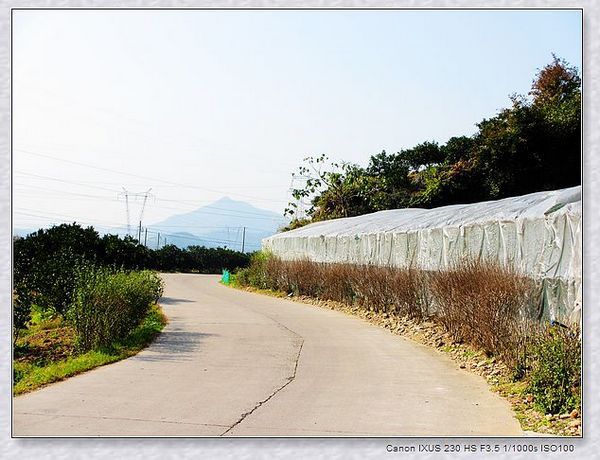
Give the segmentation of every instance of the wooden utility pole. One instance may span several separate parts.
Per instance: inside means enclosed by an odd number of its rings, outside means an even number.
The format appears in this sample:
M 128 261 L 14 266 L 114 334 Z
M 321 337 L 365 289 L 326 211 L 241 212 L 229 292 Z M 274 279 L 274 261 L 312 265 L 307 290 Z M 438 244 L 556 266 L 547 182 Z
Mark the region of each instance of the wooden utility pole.
M 138 244 L 141 244 L 141 225 L 142 223 L 140 219 L 139 223 L 138 232 Z
M 146 227 L 145 229 L 145 236 L 144 241 L 144 245 L 147 249 L 147 237 L 148 231 Z
M 241 252 L 244 253 L 245 245 L 245 232 L 246 228 L 244 225 L 243 229 L 242 242 L 242 247 Z

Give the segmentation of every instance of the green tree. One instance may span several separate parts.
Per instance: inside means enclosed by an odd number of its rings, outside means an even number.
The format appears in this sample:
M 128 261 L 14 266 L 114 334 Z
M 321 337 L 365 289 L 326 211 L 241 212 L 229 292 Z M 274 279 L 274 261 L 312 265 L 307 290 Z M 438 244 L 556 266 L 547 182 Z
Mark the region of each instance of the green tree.
M 576 69 L 554 56 L 552 63 L 538 71 L 530 92 L 531 100 L 519 95 L 512 95 L 513 107 L 501 111 L 497 116 L 478 124 L 479 132 L 476 137 L 475 160 L 484 177 L 489 197 L 498 198 L 544 190 L 556 189 L 580 184 L 581 148 L 580 134 L 581 130 L 581 82 Z
M 326 218 L 347 217 L 361 213 L 370 212 L 365 191 L 364 170 L 358 166 L 348 163 L 341 163 L 331 162 L 325 154 L 317 157 L 308 157 L 303 160 L 305 164 L 300 166 L 297 173 L 292 174 L 292 178 L 301 178 L 305 181 L 302 187 L 293 189 L 292 196 L 297 200 L 310 200 L 311 204 L 308 214 L 313 220 L 320 220 Z M 290 202 L 284 213 L 289 215 L 295 220 L 304 216 L 299 216 L 296 202 Z
M 385 150 L 380 153 L 371 157 L 366 173 L 369 177 L 368 189 L 364 192 L 368 194 L 373 210 L 381 210 L 405 207 L 410 202 L 411 196 L 415 191 L 415 187 L 413 182 L 410 177 L 411 167 L 406 158 L 400 154 L 387 154 Z
M 63 313 L 70 306 L 75 285 L 74 270 L 83 264 L 96 262 L 101 251 L 99 235 L 92 227 L 83 228 L 76 224 L 64 224 L 45 230 L 40 230 L 23 238 L 14 241 L 14 263 L 13 267 L 14 289 L 16 296 L 15 305 L 20 309 L 30 309 L 34 303 L 43 309 L 52 310 L 58 313 Z
M 495 115 L 478 123 L 476 135 L 451 137 L 444 145 L 430 140 L 393 154 L 381 153 L 372 156 L 366 169 L 356 165 L 329 163 L 326 155 L 306 158 L 296 177 L 307 177 L 304 185 L 293 190 L 294 199 L 309 199 L 312 205 L 307 216 L 298 215 L 293 202 L 286 212 L 295 218 L 287 228 L 293 228 L 313 221 L 359 215 L 379 210 L 409 207 L 431 207 L 487 200 L 573 186 L 581 183 L 581 79 L 576 68 L 553 55 L 553 61 L 536 73 L 529 96 L 517 95 L 509 96 L 512 104 Z
M 109 265 L 117 268 L 136 269 L 141 269 L 148 266 L 152 257 L 152 251 L 142 245 L 135 239 L 128 235 L 123 238 L 113 234 L 105 234 L 101 240 L 101 245 L 102 251 L 100 255 L 102 265 Z
M 444 158 L 442 150 L 436 142 L 430 142 L 426 141 L 411 148 L 402 150 L 398 153 L 406 162 L 411 169 L 411 170 L 416 171 L 436 165 L 443 162 Z
M 446 165 L 451 165 L 464 160 L 468 160 L 472 155 L 476 143 L 473 137 L 463 136 L 458 137 L 452 137 L 445 144 L 440 147 L 441 154 Z

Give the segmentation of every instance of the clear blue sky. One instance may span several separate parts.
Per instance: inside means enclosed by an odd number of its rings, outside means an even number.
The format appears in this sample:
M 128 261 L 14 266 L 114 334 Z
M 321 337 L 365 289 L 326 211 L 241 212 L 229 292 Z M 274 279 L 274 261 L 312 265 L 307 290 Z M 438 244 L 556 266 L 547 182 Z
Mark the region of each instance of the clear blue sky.
M 552 52 L 581 69 L 581 14 L 575 11 L 162 11 L 15 11 L 13 23 L 13 137 L 15 227 L 33 227 L 67 219 L 107 225 L 125 223 L 124 203 L 116 199 L 121 186 L 135 192 L 152 187 L 156 200 L 148 204 L 145 219 L 148 223 L 207 204 L 225 194 L 280 213 L 289 198 L 290 175 L 305 156 L 325 153 L 332 157 L 365 165 L 370 155 L 384 149 L 391 153 L 426 140 L 445 142 L 449 137 L 475 133 L 475 123 L 509 105 L 509 93 L 527 93 L 537 70 L 550 62 Z M 72 162 L 102 167 L 111 171 L 88 168 Z M 118 174 L 112 171 L 125 171 L 145 178 Z

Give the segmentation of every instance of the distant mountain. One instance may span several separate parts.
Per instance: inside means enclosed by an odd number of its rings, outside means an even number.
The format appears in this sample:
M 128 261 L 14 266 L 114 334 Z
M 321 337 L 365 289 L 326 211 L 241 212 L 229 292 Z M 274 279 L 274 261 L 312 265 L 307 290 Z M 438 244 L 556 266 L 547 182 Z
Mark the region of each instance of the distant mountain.
M 225 197 L 209 205 L 204 206 L 190 212 L 173 216 L 154 224 L 146 225 L 149 231 L 145 232 L 146 224 L 142 228 L 141 242 L 153 249 L 161 247 L 165 244 L 173 244 L 181 248 L 194 245 L 209 247 L 225 247 L 238 251 L 242 249 L 242 241 L 244 241 L 244 251 L 249 252 L 260 249 L 262 239 L 276 233 L 279 228 L 289 222 L 281 215 L 271 211 L 261 209 L 244 202 L 235 200 Z M 128 234 L 126 227 L 93 227 L 101 234 L 115 234 L 123 237 Z M 39 229 L 15 228 L 13 232 L 14 236 L 25 236 Z M 137 239 L 137 227 L 131 229 L 130 234 Z M 160 242 L 158 238 L 160 233 Z
M 260 249 L 262 239 L 277 232 L 277 229 L 286 224 L 287 220 L 280 214 L 270 211 L 261 209 L 244 202 L 224 197 L 213 203 L 184 214 L 175 215 L 155 224 L 148 225 L 147 245 L 154 249 L 157 245 L 157 233 L 160 233 L 160 247 L 164 244 L 166 238 L 167 244 L 174 244 L 182 248 L 193 245 L 212 247 L 225 247 L 236 250 L 241 250 L 244 239 L 244 250 L 248 252 Z

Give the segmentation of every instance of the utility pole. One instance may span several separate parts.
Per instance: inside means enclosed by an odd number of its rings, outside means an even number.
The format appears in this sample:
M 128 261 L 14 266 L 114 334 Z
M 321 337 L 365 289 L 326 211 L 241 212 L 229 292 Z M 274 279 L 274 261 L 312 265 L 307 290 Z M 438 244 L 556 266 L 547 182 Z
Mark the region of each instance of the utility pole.
M 157 251 L 159 249 L 160 239 L 160 232 L 158 232 L 157 241 L 156 247 Z
M 242 242 L 242 247 L 241 252 L 244 253 L 245 245 L 245 234 L 246 228 L 244 225 L 243 229 Z
M 142 223 L 140 219 L 139 223 L 138 232 L 138 244 L 141 244 L 141 229 Z
M 148 230 L 146 226 L 145 230 L 144 245 L 147 249 L 147 238 Z

